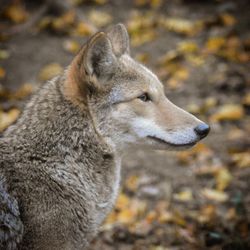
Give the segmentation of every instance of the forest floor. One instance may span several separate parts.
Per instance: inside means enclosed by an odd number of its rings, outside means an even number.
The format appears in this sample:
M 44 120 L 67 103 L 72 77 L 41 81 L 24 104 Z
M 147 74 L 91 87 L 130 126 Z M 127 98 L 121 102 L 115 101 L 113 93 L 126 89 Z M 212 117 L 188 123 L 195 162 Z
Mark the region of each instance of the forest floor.
M 245 250 L 250 248 L 250 121 L 249 117 L 250 95 L 250 53 L 250 24 L 249 1 L 245 0 L 234 1 L 230 0 L 211 1 L 179 0 L 166 1 L 154 0 L 116 1 L 101 0 L 89 1 L 74 0 L 62 1 L 41 1 L 37 3 L 30 1 L 9 1 L 1 0 L 0 19 L 0 132 L 15 121 L 28 97 L 36 88 L 55 75 L 61 72 L 63 67 L 68 65 L 79 48 L 93 32 L 121 21 L 127 26 L 131 37 L 131 54 L 150 68 L 157 74 L 164 84 L 168 98 L 176 104 L 193 113 L 211 125 L 211 131 L 207 138 L 190 150 L 182 152 L 147 151 L 139 149 L 126 153 L 123 162 L 121 191 L 115 208 L 104 224 L 99 234 L 91 244 L 90 249 L 119 250 L 183 250 L 202 249 Z

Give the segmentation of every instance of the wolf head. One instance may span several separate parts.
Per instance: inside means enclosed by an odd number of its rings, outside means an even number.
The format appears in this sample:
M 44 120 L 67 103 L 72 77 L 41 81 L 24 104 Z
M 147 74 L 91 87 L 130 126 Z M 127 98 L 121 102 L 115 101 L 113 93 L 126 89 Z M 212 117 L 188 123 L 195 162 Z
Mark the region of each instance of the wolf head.
M 64 86 L 64 94 L 69 100 L 82 109 L 90 113 L 97 131 L 104 137 L 108 138 L 118 150 L 133 144 L 148 146 L 158 149 L 170 149 L 185 148 L 193 145 L 208 134 L 209 130 L 209 126 L 187 112 L 178 107 L 169 101 L 165 95 L 163 86 L 155 74 L 154 74 L 147 68 L 130 57 L 129 50 L 129 39 L 127 31 L 124 25 L 120 24 L 114 26 L 106 32 L 100 32 L 94 35 L 83 47 L 74 59 L 68 69 L 66 79 Z

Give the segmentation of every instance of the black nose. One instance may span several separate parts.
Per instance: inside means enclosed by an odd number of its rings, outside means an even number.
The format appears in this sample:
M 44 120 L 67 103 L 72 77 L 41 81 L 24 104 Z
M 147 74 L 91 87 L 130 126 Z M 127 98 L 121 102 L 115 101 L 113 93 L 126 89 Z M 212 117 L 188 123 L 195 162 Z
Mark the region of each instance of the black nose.
M 202 123 L 199 125 L 194 129 L 196 133 L 200 138 L 201 139 L 207 136 L 210 130 L 209 124 L 208 126 L 206 123 Z

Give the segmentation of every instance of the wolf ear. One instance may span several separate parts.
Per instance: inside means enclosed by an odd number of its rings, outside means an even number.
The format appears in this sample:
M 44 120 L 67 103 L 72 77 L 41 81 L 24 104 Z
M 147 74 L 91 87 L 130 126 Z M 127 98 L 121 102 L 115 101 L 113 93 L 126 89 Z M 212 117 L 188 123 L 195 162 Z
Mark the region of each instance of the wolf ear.
M 117 59 L 113 52 L 111 42 L 107 36 L 104 32 L 99 32 L 93 37 L 87 45 L 83 60 L 84 67 L 87 74 L 87 75 L 91 76 L 95 75 L 97 78 L 100 77 L 104 77 L 108 75 L 114 71 L 116 65 Z
M 107 32 L 107 34 L 112 44 L 113 50 L 116 56 L 119 57 L 124 54 L 126 53 L 128 54 L 130 53 L 129 42 L 129 38 L 128 33 L 126 27 L 122 24 L 119 23 L 119 24 L 112 26 Z
M 80 102 L 86 101 L 86 95 L 94 90 L 99 88 L 101 83 L 96 79 L 106 79 L 111 76 L 116 69 L 117 65 L 117 58 L 113 52 L 111 42 L 107 35 L 103 32 L 99 32 L 93 36 L 90 40 L 78 53 L 69 66 L 67 73 L 66 80 L 64 86 L 64 92 L 67 97 L 74 102 L 77 100 L 81 100 Z

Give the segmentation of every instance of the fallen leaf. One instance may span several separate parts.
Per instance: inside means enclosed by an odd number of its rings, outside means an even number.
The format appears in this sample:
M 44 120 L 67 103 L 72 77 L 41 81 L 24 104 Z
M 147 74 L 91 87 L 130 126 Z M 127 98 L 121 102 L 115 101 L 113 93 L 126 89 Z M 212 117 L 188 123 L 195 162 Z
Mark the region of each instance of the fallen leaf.
M 89 16 L 88 14 L 89 19 L 96 27 L 100 28 L 105 26 L 111 23 L 113 19 L 111 15 L 109 13 L 102 11 L 92 10 L 91 12 L 90 10 Z
M 195 159 L 196 159 L 197 163 L 199 160 L 203 161 L 208 159 L 212 157 L 213 156 L 213 152 L 208 146 L 203 143 L 200 143 L 198 144 L 190 150 L 188 151 L 177 152 L 176 155 L 180 163 L 184 164 L 188 164 L 191 161 Z
M 18 109 L 14 108 L 6 112 L 0 111 L 0 131 L 3 131 L 4 130 L 13 123 L 15 122 L 18 117 L 20 113 L 20 111 Z
M 137 190 L 138 186 L 138 178 L 139 180 L 138 176 L 132 175 L 128 177 L 125 182 L 125 187 L 130 191 L 135 192 Z
M 145 218 L 148 223 L 151 224 L 152 224 L 152 222 L 156 220 L 158 216 L 156 212 L 157 211 L 150 211 Z
M 123 209 L 127 207 L 130 203 L 130 199 L 126 194 L 122 193 L 119 194 L 121 195 L 119 195 L 117 200 L 116 203 L 115 207 L 118 209 L 122 210 Z
M 173 214 L 169 211 L 162 211 L 159 215 L 157 220 L 161 223 L 167 223 L 173 221 Z
M 118 213 L 116 218 L 117 222 L 121 223 L 122 224 L 129 224 L 135 221 L 136 213 L 135 211 L 129 208 L 125 209 L 122 210 L 122 211 Z
M 210 117 L 211 121 L 215 122 L 222 121 L 233 121 L 242 119 L 244 117 L 244 113 L 245 113 L 243 108 L 242 105 L 238 104 L 226 104 L 222 106 L 221 106 L 217 112 Z
M 63 42 L 63 47 L 65 50 L 74 54 L 76 54 L 79 50 L 81 46 L 80 45 L 77 41 L 73 40 L 67 40 Z
M 131 40 L 131 45 L 136 47 L 151 41 L 155 39 L 156 38 L 156 34 L 154 30 L 148 29 L 144 31 L 140 34 L 136 35 L 132 35 Z
M 139 46 L 155 39 L 156 38 L 156 34 L 155 27 L 156 23 L 154 14 L 151 12 L 147 12 L 142 14 L 139 12 L 133 12 L 127 24 L 129 35 L 130 33 L 132 47 L 133 46 Z
M 0 60 L 3 60 L 9 58 L 10 54 L 9 51 L 1 49 L 0 50 Z
M 235 163 L 237 167 L 242 168 L 249 168 L 250 166 L 250 152 L 243 152 L 241 153 L 235 153 L 232 155 L 232 159 L 234 163 Z
M 6 73 L 5 68 L 4 70 L 1 66 L 0 68 L 0 79 L 3 79 L 5 77 Z
M 191 189 L 186 189 L 178 193 L 174 194 L 174 196 L 173 196 L 175 200 L 185 202 L 193 200 L 193 194 Z
M 73 10 L 69 10 L 62 15 L 56 18 L 52 19 L 51 24 L 52 29 L 58 32 L 68 33 L 72 27 L 75 22 L 76 18 L 76 12 Z
M 15 3 L 15 1 L 7 7 L 4 12 L 4 16 L 6 17 L 14 23 L 18 24 L 23 22 L 27 20 L 28 16 L 28 13 L 25 9 L 23 5 L 19 1 Z
M 199 214 L 197 218 L 200 223 L 207 223 L 212 221 L 216 216 L 216 206 L 212 205 L 213 204 L 210 204 L 206 205 L 202 207 L 201 208 L 199 212 Z
M 235 140 L 239 140 L 245 138 L 245 131 L 236 127 L 233 128 L 228 131 L 227 139 L 231 141 Z
M 243 97 L 242 104 L 246 106 L 250 106 L 250 92 L 248 93 Z
M 76 27 L 72 30 L 72 35 L 81 36 L 88 36 L 93 34 L 96 30 L 94 27 L 85 22 L 81 21 L 82 22 L 77 23 Z
M 227 194 L 224 192 L 213 189 L 206 188 L 202 190 L 201 189 L 201 193 L 206 199 L 218 202 L 224 202 L 228 200 L 229 198 L 228 194 Z
M 210 164 L 206 165 L 202 165 L 201 167 L 197 168 L 196 167 L 194 171 L 196 175 L 209 175 L 216 176 L 216 174 L 225 166 L 223 166 L 220 164 L 215 164 L 211 165 Z
M 30 95 L 34 90 L 34 84 L 26 83 L 24 83 L 18 90 L 10 95 L 10 99 L 14 99 L 17 100 L 22 99 Z
M 232 26 L 236 24 L 236 20 L 234 16 L 230 14 L 226 13 L 222 13 L 224 14 L 221 14 L 220 18 L 221 18 L 224 25 L 228 26 Z
M 201 105 L 199 105 L 196 103 L 191 103 L 187 105 L 186 110 L 191 113 L 194 114 L 201 114 Z
M 178 44 L 178 49 L 180 52 L 185 54 L 197 52 L 198 51 L 198 47 L 196 43 L 189 41 L 185 41 L 187 42 L 182 42 Z
M 107 3 L 108 0 L 94 0 L 95 3 L 99 5 L 103 5 Z
M 227 188 L 231 181 L 233 177 L 232 176 L 228 169 L 224 167 L 225 168 L 220 168 L 216 174 L 216 186 L 217 190 L 222 191 L 226 189 L 224 188 Z
M 46 81 L 50 79 L 51 79 L 56 76 L 63 72 L 63 70 L 62 66 L 57 63 L 53 63 L 49 64 L 43 67 L 39 73 L 38 78 L 40 78 L 38 79 L 42 81 Z
M 138 54 L 135 56 L 136 60 L 142 63 L 147 63 L 149 60 L 149 55 L 146 53 L 141 53 L 139 54 Z
M 210 52 L 216 52 L 222 48 L 224 45 L 225 47 L 226 41 L 224 37 L 212 37 L 210 38 L 209 38 L 205 45 L 206 49 Z
M 151 7 L 155 9 L 160 7 L 162 4 L 162 0 L 150 0 L 150 3 Z
M 167 29 L 167 30 L 182 34 L 190 36 L 192 36 L 198 33 L 202 30 L 203 26 L 203 23 L 200 21 L 191 21 L 186 19 L 170 17 L 169 18 L 162 17 L 159 21 L 161 25 Z

